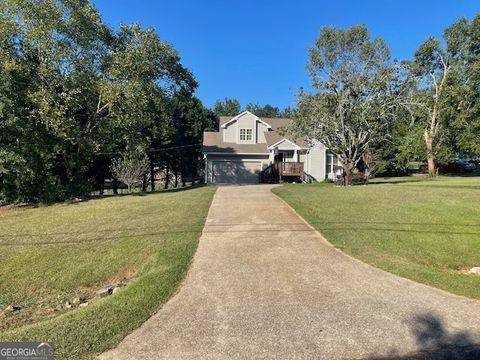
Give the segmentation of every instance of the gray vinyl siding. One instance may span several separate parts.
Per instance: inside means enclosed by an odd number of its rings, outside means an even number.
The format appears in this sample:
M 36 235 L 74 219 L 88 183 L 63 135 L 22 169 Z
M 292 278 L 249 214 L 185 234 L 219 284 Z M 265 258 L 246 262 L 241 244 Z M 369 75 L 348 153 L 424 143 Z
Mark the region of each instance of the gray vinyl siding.
M 237 140 L 236 142 L 240 144 L 251 144 L 256 142 L 256 128 L 255 124 L 256 122 L 255 118 L 251 115 L 247 113 L 237 119 L 236 123 L 237 127 Z M 239 135 L 240 128 L 241 129 L 252 129 L 252 140 L 249 141 L 245 140 L 240 140 Z
M 266 143 L 265 135 L 264 133 L 269 130 L 268 129 L 266 125 L 259 121 L 257 121 L 256 135 L 256 139 L 257 143 Z
M 326 165 L 326 159 L 325 155 L 326 153 L 325 148 L 321 147 L 314 147 L 309 152 L 307 161 L 308 163 L 307 169 L 307 173 L 313 177 L 317 181 L 324 181 L 326 177 L 325 169 Z
M 304 163 L 304 167 L 305 169 L 306 158 L 307 160 L 307 155 L 303 153 L 302 153 L 300 154 L 299 155 L 299 162 L 300 162 Z
M 280 150 L 294 150 L 296 148 L 295 145 L 288 141 L 284 141 L 277 145 L 276 147 Z
M 224 135 L 223 141 L 226 143 L 236 143 L 237 141 L 237 128 L 236 123 L 232 123 L 228 125 L 227 126 L 225 129 L 221 129 L 223 132 L 223 137 Z

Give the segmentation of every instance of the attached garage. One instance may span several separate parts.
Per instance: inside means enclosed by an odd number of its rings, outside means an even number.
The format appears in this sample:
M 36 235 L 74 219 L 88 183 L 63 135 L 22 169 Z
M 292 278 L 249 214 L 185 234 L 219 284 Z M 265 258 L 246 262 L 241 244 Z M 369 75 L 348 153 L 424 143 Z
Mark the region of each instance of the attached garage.
M 246 183 L 254 184 L 259 182 L 259 176 L 262 169 L 262 161 L 251 161 L 245 160 L 229 161 L 223 160 L 221 161 L 212 161 L 212 182 L 220 184 L 223 183 L 235 183 L 239 184 Z

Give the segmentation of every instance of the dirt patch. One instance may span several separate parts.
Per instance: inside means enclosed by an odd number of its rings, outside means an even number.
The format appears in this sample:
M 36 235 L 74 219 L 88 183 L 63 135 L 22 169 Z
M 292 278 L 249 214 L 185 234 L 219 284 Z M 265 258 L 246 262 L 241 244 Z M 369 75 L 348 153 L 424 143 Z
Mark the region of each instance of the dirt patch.
M 25 300 L 14 304 L 20 306 L 20 310 L 14 312 L 6 310 L 9 304 L 3 305 L 0 309 L 0 332 L 9 330 L 26 325 L 53 318 L 62 314 L 93 303 L 97 301 L 96 292 L 105 287 L 110 287 L 114 288 L 127 286 L 130 281 L 135 278 L 140 271 L 138 268 L 129 268 L 129 269 L 119 272 L 106 280 L 89 287 L 82 286 L 75 289 L 73 292 L 59 293 L 52 289 L 38 289 L 32 288 L 24 289 L 25 296 Z M 74 299 L 82 299 L 75 303 Z
M 469 267 L 464 267 L 457 270 L 456 271 L 460 273 L 465 275 L 476 276 L 480 276 L 480 266 L 471 267 L 471 266 Z

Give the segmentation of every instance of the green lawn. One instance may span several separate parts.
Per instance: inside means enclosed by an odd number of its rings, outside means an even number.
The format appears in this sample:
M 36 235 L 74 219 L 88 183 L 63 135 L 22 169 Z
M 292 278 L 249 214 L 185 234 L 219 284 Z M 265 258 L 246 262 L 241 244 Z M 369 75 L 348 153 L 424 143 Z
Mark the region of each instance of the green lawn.
M 413 177 L 382 179 L 375 180 L 373 184 L 366 186 L 359 185 L 345 188 L 335 187 L 331 184 L 286 185 L 272 190 L 285 200 L 333 244 L 340 249 L 368 263 L 401 276 L 464 296 L 480 299 L 480 276 L 466 275 L 463 270 L 480 265 L 480 177 L 441 177 L 432 181 L 419 176 Z
M 145 195 L 113 196 L 75 204 L 64 204 L 25 210 L 0 210 L 0 340 L 23 340 L 56 341 L 56 354 L 59 359 L 72 359 L 85 358 L 114 346 L 129 332 L 140 325 L 170 297 L 183 277 L 196 248 L 215 189 L 203 187 L 181 191 L 173 190 Z M 95 300 L 95 291 L 108 284 L 114 284 L 122 279 L 127 279 L 128 285 L 112 296 Z M 64 303 L 78 296 L 84 296 L 92 303 L 83 308 L 65 309 Z M 2 312 L 10 303 L 21 306 L 21 311 L 13 313 Z

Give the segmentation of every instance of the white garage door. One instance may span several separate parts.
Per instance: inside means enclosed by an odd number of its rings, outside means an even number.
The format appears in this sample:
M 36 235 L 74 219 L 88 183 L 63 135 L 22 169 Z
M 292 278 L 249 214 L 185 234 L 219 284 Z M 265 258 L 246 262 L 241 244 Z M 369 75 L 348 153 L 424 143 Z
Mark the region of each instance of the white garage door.
M 212 165 L 213 167 L 213 183 L 259 183 L 259 175 L 261 171 L 261 162 L 249 161 L 214 161 Z

